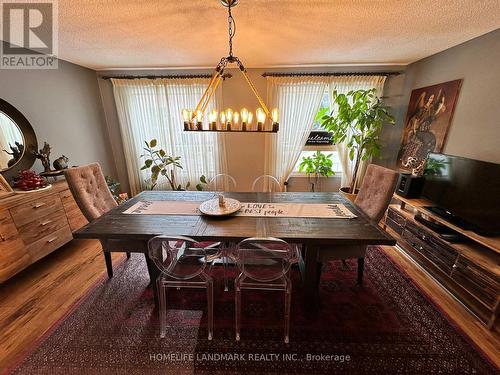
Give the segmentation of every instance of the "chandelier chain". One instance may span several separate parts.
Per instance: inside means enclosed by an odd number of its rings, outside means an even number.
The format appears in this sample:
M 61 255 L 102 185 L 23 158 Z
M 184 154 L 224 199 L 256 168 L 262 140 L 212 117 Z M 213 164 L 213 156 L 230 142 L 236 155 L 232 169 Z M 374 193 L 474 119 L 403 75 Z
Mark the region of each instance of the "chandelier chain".
M 228 9 L 228 21 L 229 41 L 229 56 L 233 58 L 233 51 L 232 40 L 236 33 L 236 24 L 231 12 L 231 2 L 229 2 Z
M 232 6 L 238 5 L 238 0 L 221 0 L 222 4 L 228 8 L 228 33 L 229 55 L 221 58 L 214 71 L 210 81 L 194 111 L 187 109 L 182 110 L 182 115 L 184 122 L 184 131 L 195 130 L 202 131 L 207 129 L 203 127 L 203 121 L 208 104 L 216 92 L 219 85 L 224 78 L 224 71 L 229 64 L 236 64 L 253 94 L 254 94 L 260 106 L 255 112 L 257 123 L 257 131 L 271 131 L 263 129 L 268 119 L 272 122 L 272 132 L 277 132 L 279 128 L 278 120 L 279 116 L 278 108 L 274 108 L 271 113 L 248 75 L 248 72 L 239 58 L 233 55 L 233 39 L 236 33 L 236 23 L 232 15 Z M 234 112 L 230 108 L 220 112 L 220 124 L 218 120 L 218 111 L 214 109 L 208 114 L 209 126 L 208 131 L 217 131 L 221 130 L 226 131 L 247 131 L 246 126 L 249 126 L 248 131 L 255 131 L 251 126 L 253 114 L 247 110 L 243 108 L 241 113 L 241 117 L 239 112 Z M 241 118 L 241 130 L 238 130 L 238 121 Z

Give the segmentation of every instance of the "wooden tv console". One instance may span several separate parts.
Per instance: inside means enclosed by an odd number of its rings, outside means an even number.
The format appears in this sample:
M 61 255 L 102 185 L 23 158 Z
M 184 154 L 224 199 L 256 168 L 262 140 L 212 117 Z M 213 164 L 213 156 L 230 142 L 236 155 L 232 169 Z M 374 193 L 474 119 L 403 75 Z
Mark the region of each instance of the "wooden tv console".
M 72 233 L 88 223 L 78 207 L 65 180 L 61 180 L 52 184 L 50 189 L 10 195 L 6 197 L 0 198 L 0 284 L 5 281 L 33 263 L 57 249 L 73 239 Z
M 394 194 L 395 204 L 391 204 L 386 212 L 384 228 L 396 238 L 400 248 L 426 270 L 437 281 L 460 301 L 483 323 L 490 329 L 498 330 L 498 318 L 500 307 L 500 237 L 483 237 L 473 232 L 464 230 L 448 222 L 425 208 L 433 204 L 425 199 L 408 199 Z M 451 243 L 444 240 L 435 232 L 414 219 L 416 213 L 423 214 L 426 219 L 436 222 L 454 230 L 467 238 L 466 242 L 456 243 Z

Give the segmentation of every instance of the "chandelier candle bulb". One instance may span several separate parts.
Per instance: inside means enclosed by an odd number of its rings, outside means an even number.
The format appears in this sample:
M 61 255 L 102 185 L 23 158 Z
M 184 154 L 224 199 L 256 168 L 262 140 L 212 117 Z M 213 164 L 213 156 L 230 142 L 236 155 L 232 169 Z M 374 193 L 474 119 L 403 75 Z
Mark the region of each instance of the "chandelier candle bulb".
M 232 109 L 230 108 L 229 107 L 226 111 L 226 121 L 227 123 L 226 130 L 232 130 L 231 127 L 233 120 L 233 113 L 234 113 Z
M 256 110 L 257 124 L 257 129 L 259 132 L 264 130 L 264 128 L 266 117 L 265 112 L 261 109 L 263 108 L 259 108 Z
M 196 130 L 200 130 L 199 131 L 203 130 L 203 124 L 202 126 L 203 116 L 203 112 L 200 110 L 198 110 L 196 114 Z
M 272 111 L 271 115 L 273 123 L 273 132 L 277 132 L 279 129 L 279 110 L 276 108 L 275 107 Z
M 253 113 L 251 112 L 248 113 L 248 118 L 246 130 L 252 130 Z
M 220 115 L 220 125 L 221 129 L 219 130 L 226 130 L 226 114 L 223 112 L 221 112 Z
M 239 130 L 239 122 L 240 114 L 238 112 L 234 112 L 233 117 L 233 123 L 234 129 L 231 130 Z
M 226 111 L 226 118 L 228 123 L 232 122 L 233 118 L 233 113 L 234 113 L 232 109 L 230 108 L 229 107 Z
M 190 130 L 195 130 L 195 125 L 194 121 L 195 115 L 194 116 L 193 111 L 189 111 L 189 124 Z
M 190 120 L 189 115 L 189 111 L 187 109 L 183 109 L 182 111 L 182 115 L 184 124 L 184 130 L 190 130 L 189 121 Z
M 279 121 L 279 110 L 276 108 L 274 108 L 271 113 L 271 115 L 273 123 L 278 123 Z
M 247 109 L 246 108 L 242 108 L 240 113 L 241 113 L 242 131 L 246 131 L 246 127 L 248 120 L 249 113 Z
M 217 124 L 218 112 L 215 110 L 214 110 L 210 112 L 208 117 L 209 121 L 209 130 L 213 131 L 216 130 L 217 130 Z

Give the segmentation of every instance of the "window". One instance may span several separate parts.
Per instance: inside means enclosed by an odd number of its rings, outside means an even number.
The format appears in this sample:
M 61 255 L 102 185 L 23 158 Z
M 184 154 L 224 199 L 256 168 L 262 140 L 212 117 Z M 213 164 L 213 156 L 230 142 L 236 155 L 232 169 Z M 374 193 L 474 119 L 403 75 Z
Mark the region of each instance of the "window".
M 322 101 L 320 106 L 320 110 L 325 108 L 329 108 L 330 106 L 330 95 L 329 88 L 327 88 L 324 93 L 323 96 Z M 312 131 L 320 131 L 324 130 L 322 129 L 320 121 L 315 120 L 313 123 Z
M 299 158 L 294 168 L 294 176 L 300 176 L 305 175 L 304 173 L 299 171 L 299 166 L 301 162 L 304 157 L 312 156 L 318 151 L 325 154 L 332 154 L 333 170 L 337 176 L 342 173 L 342 169 L 341 164 L 338 153 L 335 146 L 326 144 L 309 145 L 305 144 Z M 330 90 L 331 89 L 327 88 L 324 93 L 320 107 L 320 110 L 324 108 L 330 108 Z M 317 132 L 323 132 L 327 133 L 321 126 L 320 121 L 315 120 L 313 124 L 310 139 L 313 135 L 313 133 L 317 134 Z
M 342 173 L 341 165 L 338 153 L 336 150 L 319 150 L 322 154 L 332 154 L 333 168 L 332 168 L 336 175 Z M 294 168 L 295 174 L 297 175 L 303 174 L 303 172 L 299 172 L 299 166 L 301 162 L 304 157 L 310 157 L 314 155 L 318 150 L 303 150 L 305 151 L 302 151 L 298 160 Z

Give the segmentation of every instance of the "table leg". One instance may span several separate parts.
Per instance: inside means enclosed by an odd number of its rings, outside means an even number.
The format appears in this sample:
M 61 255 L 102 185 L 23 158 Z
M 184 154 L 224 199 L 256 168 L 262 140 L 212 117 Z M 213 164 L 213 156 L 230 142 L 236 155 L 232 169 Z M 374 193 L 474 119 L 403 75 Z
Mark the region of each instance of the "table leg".
M 320 269 L 318 269 L 318 264 L 319 246 L 313 245 L 307 245 L 305 251 L 305 263 L 303 269 L 304 302 L 304 306 L 308 309 L 314 308 L 313 309 L 317 308 L 319 300 L 318 287 L 318 281 L 319 277 Z
M 157 284 L 156 280 L 157 280 L 160 274 L 160 272 L 156 265 L 154 263 L 149 257 L 147 253 L 146 252 L 145 257 L 147 266 L 150 279 L 150 285 L 152 286 L 154 297 L 155 306 L 159 306 L 158 293 Z

